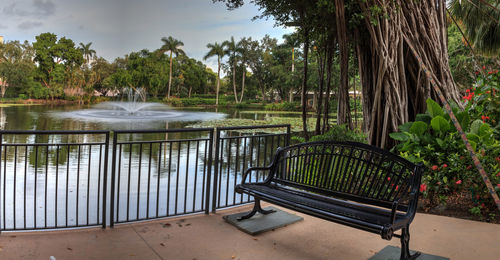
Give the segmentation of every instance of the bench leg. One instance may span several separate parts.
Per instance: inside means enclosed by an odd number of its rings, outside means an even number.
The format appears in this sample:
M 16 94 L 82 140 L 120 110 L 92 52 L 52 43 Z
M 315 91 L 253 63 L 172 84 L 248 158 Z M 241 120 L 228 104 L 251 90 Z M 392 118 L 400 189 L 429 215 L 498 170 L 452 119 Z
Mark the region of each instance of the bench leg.
M 253 208 L 251 212 L 237 219 L 237 221 L 245 220 L 246 219 L 250 218 L 256 214 L 258 212 L 265 215 L 276 212 L 274 211 L 276 210 L 265 210 L 261 208 L 260 201 L 259 199 L 255 199 L 255 203 Z
M 401 240 L 401 253 L 400 260 L 404 260 L 417 259 L 420 255 L 421 254 L 420 252 L 416 252 L 416 253 L 412 255 L 410 254 L 409 245 L 410 236 L 409 231 L 409 226 L 406 226 L 406 227 L 402 229 Z

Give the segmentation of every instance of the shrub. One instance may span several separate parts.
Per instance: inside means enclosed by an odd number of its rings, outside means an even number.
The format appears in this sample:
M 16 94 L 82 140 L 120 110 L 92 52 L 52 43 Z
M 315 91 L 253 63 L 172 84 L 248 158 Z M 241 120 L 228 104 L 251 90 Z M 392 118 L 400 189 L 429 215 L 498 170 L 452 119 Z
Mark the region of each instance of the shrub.
M 399 126 L 400 132 L 389 134 L 392 138 L 400 142 L 393 150 L 400 152 L 401 156 L 415 163 L 422 163 L 425 167 L 422 190 L 425 197 L 430 200 L 431 206 L 445 202 L 449 195 L 456 192 L 469 191 L 474 204 L 493 209 L 494 205 L 483 182 L 474 165 L 457 130 L 452 123 L 450 118 L 435 101 L 427 99 L 427 113 L 416 115 L 416 121 L 407 123 Z M 494 137 L 493 130 L 488 123 L 471 117 L 468 110 L 460 111 L 456 104 L 451 104 L 457 119 L 466 133 L 471 145 L 475 150 L 487 173 L 491 173 L 490 178 L 498 193 L 500 193 L 499 182 L 500 184 L 500 158 L 496 157 L 500 152 L 500 142 Z
M 367 138 L 365 134 L 358 130 L 351 130 L 345 125 L 334 125 L 324 134 L 311 137 L 310 141 L 351 141 L 365 143 L 367 142 Z M 306 140 L 301 137 L 293 137 L 294 141 L 303 142 Z
M 166 103 L 171 106 L 177 107 L 182 106 L 182 103 L 180 99 L 175 97 L 171 97 L 169 98 L 165 98 L 164 97 L 163 102 Z
M 300 110 L 301 107 L 299 103 L 297 102 L 283 102 L 281 103 L 274 103 L 266 104 L 264 107 L 265 110 L 274 111 L 296 111 Z

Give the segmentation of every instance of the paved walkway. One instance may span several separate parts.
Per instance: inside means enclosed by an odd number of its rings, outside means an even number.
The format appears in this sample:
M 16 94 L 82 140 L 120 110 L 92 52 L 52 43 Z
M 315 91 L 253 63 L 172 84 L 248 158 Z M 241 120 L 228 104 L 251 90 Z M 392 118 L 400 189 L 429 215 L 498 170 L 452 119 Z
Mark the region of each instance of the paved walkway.
M 298 223 L 253 237 L 238 230 L 221 219 L 223 215 L 246 210 L 250 207 L 240 207 L 208 216 L 201 215 L 117 226 L 113 229 L 92 229 L 49 232 L 14 233 L 1 233 L 0 238 L 0 259 L 41 259 L 48 260 L 52 255 L 56 260 L 69 259 L 175 259 L 201 260 L 208 259 L 335 259 L 366 259 L 389 244 L 399 246 L 399 239 L 395 238 L 390 241 L 383 240 L 377 235 L 361 231 L 301 214 L 306 219 Z M 484 223 L 418 213 L 411 227 L 411 249 L 455 259 L 500 259 L 500 225 Z

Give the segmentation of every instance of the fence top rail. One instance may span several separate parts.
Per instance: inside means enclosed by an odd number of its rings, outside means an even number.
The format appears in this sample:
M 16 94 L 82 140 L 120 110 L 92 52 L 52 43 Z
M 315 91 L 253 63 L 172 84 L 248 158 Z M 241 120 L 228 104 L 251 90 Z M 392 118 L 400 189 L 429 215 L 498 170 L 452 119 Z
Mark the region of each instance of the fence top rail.
M 193 138 L 189 139 L 174 139 L 158 140 L 138 141 L 117 141 L 116 144 L 126 145 L 129 144 L 146 144 L 165 143 L 172 143 L 185 142 L 210 141 L 210 138 Z
M 205 131 L 209 132 L 214 131 L 214 128 L 179 128 L 177 129 L 173 129 L 153 130 L 113 130 L 114 133 L 119 134 L 125 134 L 148 133 L 163 133 L 182 132 L 200 132 Z
M 10 135 L 14 134 L 31 135 L 48 135 L 52 134 L 67 135 L 73 135 L 94 134 L 110 134 L 110 131 L 100 130 L 0 130 L 0 135 L 4 135 L 5 134 Z
M 220 127 L 216 129 L 219 131 L 228 131 L 237 130 L 256 129 L 275 128 L 286 128 L 290 127 L 290 124 L 280 124 L 278 125 L 269 125 L 251 126 L 245 126 L 227 127 Z
M 236 139 L 253 138 L 267 137 L 274 136 L 285 136 L 288 134 L 286 133 L 278 133 L 274 134 L 268 134 L 252 135 L 234 136 L 230 136 L 220 137 L 220 139 L 228 140 L 231 139 Z
M 1 144 L 4 146 L 22 146 L 20 147 L 27 146 L 90 146 L 95 145 L 93 146 L 102 145 L 106 145 L 106 142 L 99 142 L 79 143 L 5 143 L 5 142 Z

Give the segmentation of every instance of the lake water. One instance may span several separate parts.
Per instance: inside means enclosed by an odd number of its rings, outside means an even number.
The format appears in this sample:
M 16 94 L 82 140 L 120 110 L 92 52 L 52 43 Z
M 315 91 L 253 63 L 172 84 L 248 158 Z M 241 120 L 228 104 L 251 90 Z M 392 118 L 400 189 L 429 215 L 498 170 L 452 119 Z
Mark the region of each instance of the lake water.
M 0 167 L 1 171 L 0 178 L 0 226 L 0 230 L 35 229 L 97 225 L 103 222 L 103 200 L 107 209 L 106 219 L 109 224 L 110 192 L 113 152 L 112 145 L 108 150 L 108 165 L 105 164 L 105 135 L 100 134 L 86 135 L 28 135 L 4 134 L 2 140 L 3 144 Z M 115 158 L 114 221 L 118 223 L 153 218 L 201 212 L 206 208 L 206 193 L 209 168 L 209 131 L 204 131 L 190 132 L 154 133 L 125 133 L 118 135 Z M 112 113 L 100 114 L 102 107 L 33 105 L 23 106 L 0 107 L 0 129 L 5 130 L 158 130 L 184 128 L 188 125 L 203 121 L 227 118 L 262 119 L 267 116 L 299 117 L 299 114 L 268 114 L 230 109 L 169 109 L 159 116 L 154 112 L 144 114 L 141 118 L 122 118 Z M 251 135 L 247 137 L 237 137 L 240 133 L 233 134 L 224 132 L 221 136 L 220 150 L 221 160 L 217 166 L 217 179 L 216 207 L 224 207 L 246 202 L 250 198 L 234 193 L 234 186 L 241 181 L 241 175 L 247 167 L 267 165 L 277 146 L 283 146 L 286 142 L 285 136 Z M 262 179 L 261 175 L 250 177 L 255 180 Z M 104 171 L 108 170 L 108 179 L 104 178 Z M 107 195 L 104 200 L 104 191 Z

